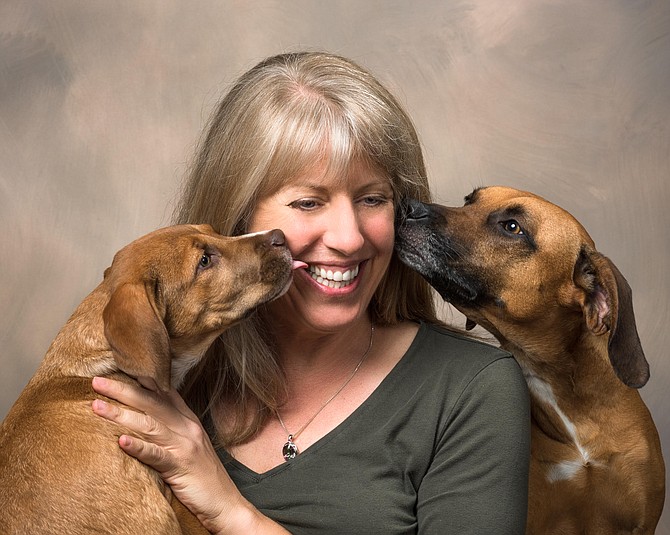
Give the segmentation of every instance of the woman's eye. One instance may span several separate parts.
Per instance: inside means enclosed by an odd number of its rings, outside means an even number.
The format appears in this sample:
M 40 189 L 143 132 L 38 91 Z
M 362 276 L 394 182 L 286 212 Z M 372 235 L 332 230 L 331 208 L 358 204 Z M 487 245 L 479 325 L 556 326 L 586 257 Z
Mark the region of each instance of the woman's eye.
M 198 267 L 202 269 L 209 267 L 211 265 L 212 261 L 211 255 L 204 252 L 199 261 Z
M 519 224 L 516 220 L 508 220 L 501 223 L 505 231 L 512 234 L 519 235 L 523 235 L 525 234 L 523 230 Z
M 367 206 L 377 206 L 386 202 L 386 198 L 379 196 L 367 196 L 363 198 L 363 203 Z
M 319 206 L 319 204 L 316 200 L 312 199 L 300 199 L 289 203 L 289 207 L 296 209 L 304 210 L 306 211 L 313 210 Z

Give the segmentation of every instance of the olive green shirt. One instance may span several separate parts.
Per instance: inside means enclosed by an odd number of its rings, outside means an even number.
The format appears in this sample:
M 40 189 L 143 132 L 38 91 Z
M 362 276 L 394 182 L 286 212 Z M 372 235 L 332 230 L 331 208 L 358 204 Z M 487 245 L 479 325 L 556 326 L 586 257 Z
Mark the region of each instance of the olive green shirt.
M 526 515 L 530 430 L 529 402 L 526 384 L 519 367 L 510 355 L 496 348 L 423 323 L 409 350 L 368 399 L 341 424 L 294 459 L 263 474 L 257 474 L 235 460 L 225 460 L 226 468 L 243 495 L 261 511 L 294 534 L 344 534 L 499 535 L 524 533 Z

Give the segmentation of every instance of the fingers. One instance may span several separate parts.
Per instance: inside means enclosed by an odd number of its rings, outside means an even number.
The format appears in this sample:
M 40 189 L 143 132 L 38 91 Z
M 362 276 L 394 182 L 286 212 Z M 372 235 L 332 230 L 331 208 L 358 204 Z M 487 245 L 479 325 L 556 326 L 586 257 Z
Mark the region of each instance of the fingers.
M 173 433 L 170 428 L 177 427 L 184 417 L 165 397 L 137 386 L 104 378 L 96 377 L 92 383 L 95 391 L 121 403 L 120 405 L 99 399 L 93 401 L 91 406 L 94 413 L 127 429 L 135 436 L 161 446 L 171 441 Z M 132 448 L 131 440 L 127 445 Z
M 96 414 L 125 427 L 137 436 L 161 445 L 168 443 L 173 439 L 174 431 L 180 432 L 187 426 L 197 420 L 176 392 L 166 393 L 157 393 L 132 384 L 97 377 L 93 379 L 93 387 L 98 393 L 120 402 L 121 406 L 98 399 L 93 401 L 92 408 Z M 183 410 L 189 413 L 184 415 Z
M 125 435 L 121 435 L 119 439 L 119 446 L 128 454 L 134 457 L 143 463 L 152 467 L 160 473 L 163 474 L 170 471 L 174 464 L 169 458 L 169 452 L 163 448 L 159 447 L 151 442 L 147 442 L 136 437 Z
M 115 405 L 102 400 L 97 399 L 92 402 L 92 408 L 94 413 L 121 426 L 133 434 L 124 434 L 120 436 L 118 441 L 119 445 L 125 452 L 157 470 L 163 477 L 169 477 L 172 473 L 177 464 L 173 458 L 171 450 L 174 445 L 180 443 L 180 437 L 169 428 L 151 416 Z
M 121 405 L 100 399 L 93 400 L 91 407 L 94 413 L 125 428 L 132 436 L 125 437 L 121 447 L 128 453 L 161 472 L 167 467 L 173 466 L 175 460 L 167 457 L 176 455 L 180 458 L 188 458 L 193 452 L 193 448 L 208 441 L 206 434 L 198 419 L 188 407 L 179 394 L 173 389 L 168 392 L 153 392 L 137 385 L 96 377 L 92 383 L 95 391 L 121 403 Z
M 142 411 L 146 410 L 154 403 L 155 393 L 145 389 L 130 384 L 101 377 L 94 377 L 92 381 L 92 386 L 95 391 L 100 394 Z
M 118 401 L 124 405 L 153 416 L 169 425 L 184 416 L 192 421 L 197 421 L 197 418 L 188 407 L 176 390 L 172 389 L 167 392 L 158 391 L 152 379 L 146 378 L 141 379 L 142 384 L 149 388 L 143 388 L 133 384 L 113 380 L 101 377 L 94 377 L 92 383 L 93 389 L 100 394 Z
M 92 409 L 96 414 L 127 428 L 132 431 L 146 437 L 153 436 L 158 437 L 164 432 L 166 428 L 160 424 L 153 418 L 144 413 L 139 412 L 121 407 L 103 400 L 96 399 L 92 403 Z

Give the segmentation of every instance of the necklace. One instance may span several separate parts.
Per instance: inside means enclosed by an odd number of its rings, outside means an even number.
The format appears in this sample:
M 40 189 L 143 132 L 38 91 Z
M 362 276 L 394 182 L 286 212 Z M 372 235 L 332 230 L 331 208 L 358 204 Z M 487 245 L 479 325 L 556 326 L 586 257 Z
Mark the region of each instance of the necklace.
M 278 419 L 283 429 L 288 436 L 287 441 L 283 446 L 282 453 L 283 458 L 287 461 L 296 457 L 299 453 L 298 448 L 294 441 L 307 427 L 324 409 L 328 404 L 336 398 L 339 394 L 351 381 L 361 366 L 368 355 L 373 345 L 374 335 L 374 323 L 371 326 L 369 345 L 351 374 L 342 385 L 330 398 L 326 400 L 315 414 L 296 432 L 290 433 L 284 423 L 278 411 L 276 413 Z

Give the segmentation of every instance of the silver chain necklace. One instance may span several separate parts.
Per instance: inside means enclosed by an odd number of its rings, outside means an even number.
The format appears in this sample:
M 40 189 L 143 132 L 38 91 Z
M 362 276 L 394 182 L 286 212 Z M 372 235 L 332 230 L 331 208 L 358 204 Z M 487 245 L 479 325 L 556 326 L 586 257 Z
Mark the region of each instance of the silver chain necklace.
M 294 433 L 290 433 L 284 423 L 278 411 L 276 413 L 278 420 L 288 437 L 286 442 L 282 448 L 282 455 L 286 462 L 296 457 L 299 453 L 298 448 L 294 441 L 307 427 L 324 409 L 329 403 L 335 399 L 344 388 L 348 385 L 355 375 L 372 349 L 375 329 L 374 324 L 371 324 L 371 328 L 369 344 L 357 365 L 351 374 L 344 383 L 329 399 L 325 401 L 319 409 L 299 430 Z

